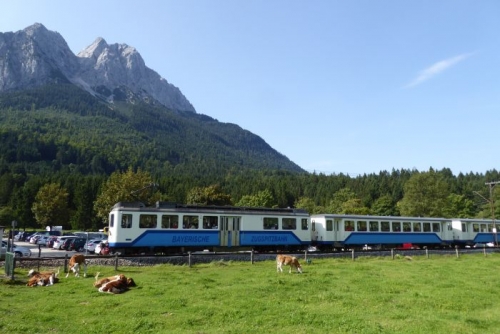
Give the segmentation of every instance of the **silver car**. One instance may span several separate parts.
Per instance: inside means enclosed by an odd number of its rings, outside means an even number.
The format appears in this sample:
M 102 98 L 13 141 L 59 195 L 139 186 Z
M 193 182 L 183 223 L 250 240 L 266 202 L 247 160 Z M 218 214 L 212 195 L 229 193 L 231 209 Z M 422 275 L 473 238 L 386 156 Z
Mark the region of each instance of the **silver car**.
M 21 246 L 14 244 L 14 247 L 13 251 L 17 257 L 30 257 L 31 255 L 31 251 L 29 248 Z M 2 245 L 0 251 L 0 257 L 4 257 L 7 250 L 7 243 L 6 241 L 2 241 Z

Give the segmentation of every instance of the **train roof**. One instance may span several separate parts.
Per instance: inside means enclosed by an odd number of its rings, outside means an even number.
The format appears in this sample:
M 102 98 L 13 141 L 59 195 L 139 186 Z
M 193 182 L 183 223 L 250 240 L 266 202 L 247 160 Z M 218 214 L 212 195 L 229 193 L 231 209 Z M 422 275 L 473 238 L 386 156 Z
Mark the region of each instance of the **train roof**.
M 201 205 L 181 204 L 173 202 L 156 202 L 155 207 L 147 207 L 143 202 L 118 202 L 113 206 L 113 210 L 118 209 L 138 209 L 147 210 L 170 209 L 174 209 L 192 211 L 225 211 L 245 213 L 246 212 L 250 213 L 267 212 L 289 214 L 293 213 L 300 214 L 308 214 L 307 210 L 292 208 L 275 208 L 253 207 L 222 206 L 210 205 Z
M 368 215 L 334 214 L 330 214 L 317 214 L 311 215 L 311 218 L 325 218 L 354 219 L 360 219 L 365 220 L 369 219 L 378 220 L 387 220 L 391 221 L 396 220 L 401 221 L 405 220 L 410 221 L 429 221 L 427 222 L 435 221 L 433 222 L 442 221 L 449 221 L 478 222 L 491 222 L 491 219 L 477 218 L 453 218 L 431 217 L 419 217 L 397 216 L 376 216 Z

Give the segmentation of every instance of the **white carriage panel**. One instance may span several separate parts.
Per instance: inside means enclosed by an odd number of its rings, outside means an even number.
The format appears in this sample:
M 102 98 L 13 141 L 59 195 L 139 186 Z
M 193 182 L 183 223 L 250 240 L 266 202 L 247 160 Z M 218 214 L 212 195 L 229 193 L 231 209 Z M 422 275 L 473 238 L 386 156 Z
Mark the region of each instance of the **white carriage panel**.
M 466 235 L 467 225 L 466 223 L 456 219 L 451 221 L 452 230 L 453 236 L 453 240 L 460 241 L 462 241 L 466 239 Z
M 247 214 L 243 215 L 240 216 L 242 216 L 241 223 L 241 231 L 260 231 L 264 230 L 264 226 L 263 228 L 264 222 L 264 217 L 266 217 L 266 215 L 256 214 Z

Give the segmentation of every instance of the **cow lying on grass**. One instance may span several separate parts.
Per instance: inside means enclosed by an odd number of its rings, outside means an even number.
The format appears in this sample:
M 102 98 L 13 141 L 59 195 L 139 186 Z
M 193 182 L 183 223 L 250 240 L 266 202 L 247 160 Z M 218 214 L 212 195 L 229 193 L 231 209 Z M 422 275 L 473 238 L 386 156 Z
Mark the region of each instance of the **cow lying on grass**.
M 126 291 L 130 287 L 137 286 L 132 278 L 127 278 L 125 275 L 121 274 L 115 276 L 107 277 L 98 280 L 99 272 L 95 277 L 96 281 L 94 283 L 94 287 L 97 287 L 99 292 L 105 292 L 114 294 L 118 294 Z
M 52 285 L 57 282 L 58 282 L 58 278 L 59 270 L 56 272 L 49 272 L 51 271 L 44 272 L 40 272 L 36 271 L 32 269 L 27 273 L 30 278 L 27 284 L 26 285 L 31 287 L 38 286 L 48 286 Z
M 75 277 L 79 277 L 80 275 L 80 268 L 83 264 L 84 268 L 84 277 L 86 277 L 87 267 L 85 256 L 81 254 L 75 254 L 70 258 L 69 263 L 69 267 L 68 272 L 66 276 L 66 279 L 69 275 L 71 270 L 75 273 Z
M 277 264 L 277 271 L 279 272 L 283 272 L 283 268 L 282 267 L 283 265 L 288 266 L 286 265 L 290 266 L 289 274 L 290 273 L 292 272 L 292 268 L 296 268 L 297 272 L 302 273 L 302 268 L 297 258 L 293 256 L 284 255 L 278 254 L 276 258 Z

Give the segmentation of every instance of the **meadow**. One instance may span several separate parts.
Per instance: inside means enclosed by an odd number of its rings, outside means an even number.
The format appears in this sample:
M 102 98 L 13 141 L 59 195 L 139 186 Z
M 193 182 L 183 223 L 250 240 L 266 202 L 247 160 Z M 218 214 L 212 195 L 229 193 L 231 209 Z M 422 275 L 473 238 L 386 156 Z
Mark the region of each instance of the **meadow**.
M 315 259 L 309 264 L 302 262 L 304 274 L 277 273 L 275 261 L 251 262 L 217 262 L 188 266 L 160 265 L 152 267 L 120 267 L 118 272 L 134 279 L 138 286 L 120 295 L 99 293 L 93 286 L 95 272 L 99 271 L 103 277 L 116 274 L 113 267 L 89 266 L 87 278 L 61 275 L 60 282 L 53 286 L 32 288 L 25 286 L 27 269 L 16 269 L 16 279 L 12 281 L 4 277 L 0 278 L 0 333 L 247 333 L 494 333 L 500 333 L 500 304 L 497 294 L 500 253 L 454 256 L 414 257 L 410 260 L 403 257 L 360 257 L 353 261 L 349 259 Z

